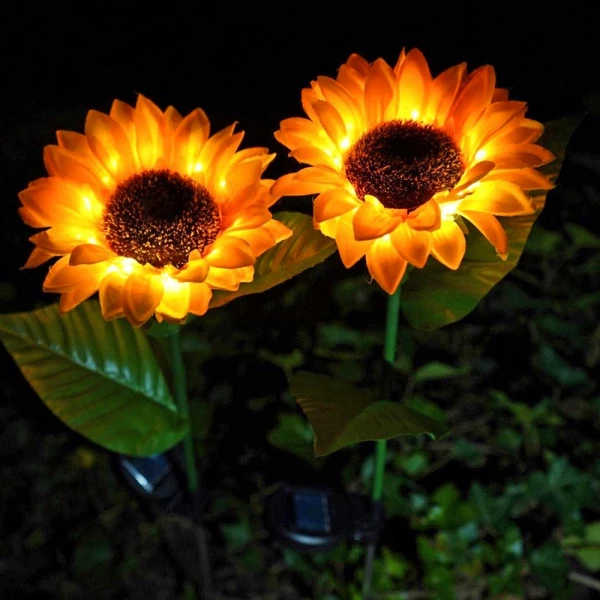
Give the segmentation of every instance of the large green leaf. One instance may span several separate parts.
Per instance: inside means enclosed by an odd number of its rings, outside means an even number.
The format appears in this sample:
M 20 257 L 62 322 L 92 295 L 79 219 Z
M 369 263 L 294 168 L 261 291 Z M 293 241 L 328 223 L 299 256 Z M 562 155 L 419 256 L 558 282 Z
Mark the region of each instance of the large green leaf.
M 452 271 L 431 258 L 423 269 L 414 269 L 402 289 L 403 299 L 403 311 L 411 326 L 425 330 L 434 329 L 455 322 L 469 314 L 489 291 L 517 265 L 532 227 L 544 206 L 546 192 L 538 191 L 533 196 L 536 211 L 533 215 L 499 219 L 507 233 L 509 241 L 509 252 L 507 261 L 500 260 L 491 244 L 472 226 L 467 239 L 467 251 L 459 270 Z M 540 144 L 554 153 L 557 158 L 542 170 L 554 180 L 560 171 L 567 142 L 580 121 L 580 117 L 571 117 L 548 123 Z
M 184 435 L 186 423 L 181 419 L 146 337 L 141 330 L 132 328 L 123 318 L 108 322 L 103 319 L 97 301 L 88 301 L 64 315 L 59 315 L 56 304 L 31 312 L 0 315 L 0 339 L 14 358 L 21 371 L 34 390 L 55 415 L 71 428 L 93 441 L 115 452 L 143 456 L 162 452 L 176 444 Z
M 291 278 L 323 261 L 336 250 L 335 241 L 326 237 L 314 228 L 311 217 L 301 213 L 289 212 L 281 212 L 274 215 L 274 218 L 293 230 L 293 236 L 278 244 L 260 256 L 255 263 L 255 274 L 252 282 L 241 284 L 239 290 L 232 292 L 219 291 L 214 293 L 209 308 L 215 308 L 231 301 L 241 296 L 263 292 Z
M 381 439 L 388 439 L 403 435 L 414 435 L 426 433 L 437 439 L 447 433 L 446 429 L 436 421 L 398 403 L 386 401 L 375 401 L 367 394 L 350 385 L 325 376 L 308 372 L 297 372 L 290 380 L 291 390 L 312 426 L 314 433 L 314 451 L 316 456 L 322 456 L 333 452 L 343 447 L 357 442 Z

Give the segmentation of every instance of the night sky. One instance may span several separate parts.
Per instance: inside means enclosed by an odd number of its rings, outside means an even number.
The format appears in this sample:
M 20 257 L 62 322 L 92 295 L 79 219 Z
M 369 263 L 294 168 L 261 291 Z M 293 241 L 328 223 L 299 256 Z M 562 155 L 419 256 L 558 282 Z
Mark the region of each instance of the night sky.
M 157 11 L 148 3 L 84 3 L 74 11 L 61 2 L 41 3 L 23 2 L 5 9 L 0 26 L 0 46 L 2 65 L 0 188 L 2 196 L 2 246 L 11 255 L 1 262 L 1 279 L 17 282 L 20 297 L 28 287 L 39 291 L 45 268 L 26 273 L 17 271 L 33 247 L 26 240 L 34 231 L 19 223 L 17 194 L 30 180 L 44 176 L 42 146 L 54 142 L 56 129 L 83 130 L 86 112 L 91 108 L 107 112 L 114 97 L 133 103 L 140 92 L 164 108 L 171 103 L 184 114 L 199 106 L 210 116 L 214 132 L 236 120 L 246 133 L 244 145 L 267 145 L 279 155 L 266 174 L 272 178 L 298 166 L 272 136 L 282 118 L 301 115 L 300 90 L 319 74 L 335 76 L 336 69 L 355 51 L 372 61 L 381 56 L 393 64 L 402 48 L 419 47 L 425 54 L 433 74 L 465 60 L 471 69 L 486 63 L 495 65 L 499 87 L 509 87 L 512 99 L 528 101 L 530 117 L 544 121 L 584 111 L 587 99 L 600 92 L 600 10 L 585 8 L 583 2 L 565 2 L 560 9 L 549 9 L 550 3 L 539 3 L 539 11 L 521 9 L 538 3 L 445 3 L 364 1 L 357 4 L 324 0 L 299 2 L 195 3 L 182 9 L 163 2 Z

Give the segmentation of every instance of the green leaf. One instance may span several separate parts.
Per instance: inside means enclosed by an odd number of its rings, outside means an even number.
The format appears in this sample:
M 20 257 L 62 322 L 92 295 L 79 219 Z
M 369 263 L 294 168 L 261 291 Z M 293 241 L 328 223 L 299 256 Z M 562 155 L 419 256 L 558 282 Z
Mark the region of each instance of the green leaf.
M 598 521 L 587 525 L 585 529 L 585 534 L 583 538 L 572 536 L 565 538 L 562 543 L 564 549 L 567 554 L 575 555 L 582 564 L 589 570 L 593 572 L 600 571 L 600 522 Z
M 274 215 L 274 218 L 293 230 L 293 235 L 264 253 L 256 260 L 254 278 L 252 282 L 242 283 L 237 291 L 232 292 L 222 291 L 214 292 L 209 307 L 214 308 L 227 303 L 241 296 L 263 292 L 291 278 L 323 261 L 336 250 L 335 241 L 326 237 L 318 231 L 314 229 L 311 217 L 302 213 L 288 212 L 281 212 Z
M 593 249 L 600 248 L 600 237 L 591 232 L 587 229 L 575 223 L 565 223 L 565 228 L 573 243 L 579 248 L 591 248 Z
M 181 420 L 166 383 L 145 335 L 122 319 L 107 322 L 103 319 L 97 301 L 88 301 L 64 315 L 60 315 L 55 304 L 32 312 L 0 315 L 0 338 L 15 360 L 25 378 L 50 410 L 68 426 L 89 439 L 112 451 L 141 456 L 163 452 L 181 440 L 185 431 L 185 422 Z
M 446 434 L 447 430 L 436 421 L 400 404 L 387 401 L 373 401 L 369 395 L 348 384 L 337 381 L 329 377 L 307 372 L 300 372 L 291 377 L 290 384 L 291 390 L 311 424 L 315 435 L 314 446 L 315 456 L 322 456 L 333 452 L 345 446 L 362 441 L 393 438 L 402 435 L 414 435 L 427 433 L 436 439 Z
M 446 379 L 463 375 L 467 372 L 464 368 L 460 368 L 437 361 L 432 361 L 419 368 L 412 376 L 413 380 L 416 382 L 428 381 Z
M 316 461 L 312 451 L 313 435 L 310 426 L 302 416 L 294 413 L 280 413 L 278 416 L 278 423 L 276 427 L 268 433 L 267 440 L 270 444 L 280 449 L 287 451 L 315 466 Z
M 530 561 L 532 572 L 547 589 L 556 592 L 564 591 L 566 587 L 569 568 L 568 563 L 559 547 L 553 544 L 546 544 L 533 551 L 530 557 Z
M 457 321 L 469 314 L 486 294 L 518 264 L 533 225 L 544 207 L 546 191 L 539 191 L 532 194 L 536 212 L 531 215 L 499 219 L 508 236 L 509 242 L 508 260 L 504 261 L 497 256 L 493 247 L 474 227 L 470 226 L 465 256 L 458 270 L 452 271 L 430 257 L 424 269 L 414 269 L 403 286 L 403 311 L 412 328 L 431 330 Z M 552 179 L 557 176 L 561 166 L 565 147 L 572 133 L 580 121 L 580 117 L 571 117 L 548 123 L 540 144 L 554 152 L 556 159 L 544 170 Z

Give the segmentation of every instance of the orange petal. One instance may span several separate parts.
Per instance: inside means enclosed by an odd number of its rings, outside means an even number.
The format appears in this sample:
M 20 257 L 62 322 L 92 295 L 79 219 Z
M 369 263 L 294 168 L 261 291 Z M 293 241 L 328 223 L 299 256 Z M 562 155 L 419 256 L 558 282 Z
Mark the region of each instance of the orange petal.
M 206 262 L 211 266 L 230 269 L 253 265 L 256 260 L 249 244 L 243 240 L 234 236 L 229 235 L 219 237 L 212 245 L 210 250 L 205 257 Z
M 360 201 L 354 196 L 345 190 L 337 188 L 323 192 L 316 198 L 313 204 L 313 212 L 314 218 L 317 223 L 328 220 L 346 213 L 360 206 Z
M 365 75 L 368 70 L 368 65 L 365 73 L 361 73 L 355 69 L 345 64 L 339 68 L 336 80 L 355 99 L 360 110 L 364 112 L 364 97 Z
M 489 152 L 489 159 L 493 161 L 498 169 L 509 169 L 529 167 L 538 167 L 548 163 L 554 160 L 554 155 L 543 147 L 532 144 L 515 144 L 500 146 L 496 146 L 495 142 L 492 142 L 493 150 Z
M 106 275 L 100 284 L 99 293 L 99 297 L 102 315 L 105 320 L 109 320 L 124 316 L 123 303 L 123 289 L 127 280 L 127 276 L 119 272 L 111 272 Z
M 453 221 L 443 221 L 440 228 L 432 233 L 432 244 L 431 253 L 437 260 L 450 269 L 455 270 L 459 267 L 466 250 L 466 241 L 463 233 L 459 226 Z
M 314 146 L 303 146 L 295 149 L 288 155 L 298 161 L 298 162 L 308 164 L 315 166 L 330 167 L 335 167 L 336 165 L 334 157 L 323 150 Z
M 393 245 L 400 256 L 413 265 L 419 268 L 424 267 L 431 251 L 432 240 L 431 233 L 424 231 L 417 231 L 406 225 L 402 225 L 391 233 L 390 238 Z
M 506 261 L 508 254 L 508 239 L 505 231 L 496 217 L 490 214 L 475 211 L 463 210 L 459 210 L 459 213 L 469 220 L 486 238 L 495 248 L 501 258 Z
M 546 176 L 532 168 L 523 168 L 521 169 L 509 169 L 503 170 L 499 169 L 495 169 L 485 176 L 485 181 L 507 181 L 517 185 L 524 190 L 548 190 L 553 188 L 554 184 Z
M 145 169 L 150 169 L 154 168 L 158 161 L 163 155 L 163 115 L 159 108 L 152 102 L 140 94 L 135 107 L 134 119 L 136 134 L 136 145 L 137 153 L 141 167 Z
M 127 178 L 136 171 L 136 166 L 129 141 L 124 131 L 118 123 L 105 114 L 93 110 L 88 112 L 85 125 L 85 130 L 91 149 L 107 171 L 111 174 L 115 181 L 121 181 Z
M 85 240 L 94 240 L 98 232 L 91 229 L 87 230 L 75 227 L 55 227 L 36 234 L 29 238 L 35 244 L 46 252 L 56 255 L 63 255 L 68 254 L 78 246 L 85 242 Z
M 46 146 L 44 149 L 44 163 L 47 170 L 50 175 L 64 178 L 72 181 L 89 185 L 94 189 L 111 182 L 108 174 L 104 175 L 108 178 L 108 181 L 102 181 L 86 162 L 73 153 L 57 146 Z
M 29 257 L 22 269 L 31 268 L 37 267 L 50 259 L 55 255 L 46 252 L 36 247 L 35 247 Z
M 159 303 L 163 295 L 163 285 L 160 276 L 144 271 L 136 271 L 130 275 L 123 289 L 123 309 L 126 317 L 133 326 L 138 327 L 142 325 L 151 317 Z
M 140 166 L 137 155 L 136 146 L 136 134 L 134 118 L 135 116 L 135 109 L 128 104 L 119 100 L 114 100 L 109 115 L 111 118 L 119 124 L 125 133 L 129 141 L 130 148 L 132 149 L 133 158 L 136 163 L 136 168 Z
M 501 216 L 515 216 L 531 214 L 535 211 L 531 199 L 518 185 L 505 181 L 495 181 L 493 182 L 481 182 L 474 192 L 463 200 L 458 207 L 460 211 L 467 210 L 483 212 Z
M 488 106 L 469 134 L 471 138 L 471 145 L 473 152 L 475 152 L 497 136 L 504 135 L 517 128 L 523 118 L 527 108 L 526 102 L 509 101 L 507 102 L 498 102 Z
M 243 189 L 260 182 L 262 170 L 262 161 L 259 156 L 258 158 L 234 165 L 233 167 L 226 175 L 227 186 L 225 192 L 225 196 L 230 198 L 240 193 Z
M 355 210 L 351 210 L 338 218 L 335 230 L 336 243 L 339 251 L 340 257 L 345 267 L 349 268 L 355 264 L 358 260 L 364 256 L 372 244 L 373 240 L 363 241 L 357 241 L 354 235 L 354 231 L 352 223 Z M 324 227 L 329 221 L 321 224 L 321 230 L 325 233 Z
M 331 185 L 321 184 L 313 182 L 309 182 L 299 181 L 296 176 L 296 173 L 289 173 L 279 178 L 273 187 L 272 192 L 277 195 L 286 196 L 298 196 L 316 194 L 326 190 L 331 189 Z
M 234 291 L 239 288 L 240 282 L 239 274 L 236 273 L 236 269 L 224 269 L 211 266 L 206 277 L 205 283 L 214 289 L 219 289 L 223 290 Z
M 416 230 L 427 231 L 433 231 L 439 228 L 441 221 L 441 211 L 437 202 L 433 199 L 407 214 L 406 222 L 410 227 Z
M 72 266 L 82 264 L 94 264 L 117 256 L 113 251 L 103 246 L 95 244 L 82 244 L 72 250 L 69 263 Z
M 209 270 L 209 264 L 203 259 L 201 258 L 197 260 L 190 260 L 186 265 L 184 269 L 172 276 L 175 279 L 182 282 L 202 282 L 205 280 Z
M 466 73 L 466 63 L 462 63 L 447 70 L 436 77 L 432 83 L 426 110 L 426 117 L 439 126 L 444 126 L 459 89 Z
M 374 241 L 366 254 L 366 260 L 368 269 L 370 273 L 383 289 L 390 295 L 395 292 L 406 270 L 407 261 L 398 254 L 392 244 L 389 238 L 383 238 Z
M 313 102 L 318 99 L 318 98 L 314 90 L 309 88 L 304 88 L 301 92 L 301 102 L 303 109 L 311 121 L 318 122 L 318 118 L 312 106 Z
M 71 291 L 83 284 L 95 286 L 94 290 L 98 289 L 101 280 L 105 276 L 110 265 L 110 261 L 88 265 L 69 266 L 68 262 L 70 257 L 66 256 L 55 263 L 51 268 L 43 284 L 43 290 L 47 292 L 56 292 Z
M 456 186 L 451 192 L 453 196 L 472 185 L 476 182 L 487 176 L 494 167 L 494 163 L 490 161 L 482 161 L 477 163 L 465 172 Z
M 392 211 L 384 207 L 373 197 L 367 196 L 364 202 L 355 213 L 353 220 L 354 236 L 357 241 L 373 240 L 391 232 L 402 223 L 402 216 L 391 214 Z
M 407 55 L 399 72 L 398 81 L 398 85 L 399 95 L 397 117 L 401 119 L 412 119 L 421 115 L 428 95 L 431 82 L 431 75 L 426 61 L 422 53 L 417 49 L 412 49 Z
M 353 53 L 348 59 L 345 64 L 359 73 L 365 76 L 369 71 L 370 66 L 368 61 L 357 53 Z
M 368 127 L 372 127 L 382 122 L 385 118 L 386 111 L 394 96 L 394 79 L 392 70 L 386 62 L 382 59 L 377 59 L 371 67 L 366 79 L 364 96 L 366 120 Z
M 494 139 L 494 145 L 499 147 L 506 144 L 528 144 L 537 141 L 541 136 L 544 130 L 543 124 L 531 119 L 523 119 L 517 128 L 511 130 L 505 134 Z
M 496 79 L 494 69 L 488 64 L 477 69 L 471 73 L 464 87 L 459 94 L 451 112 L 454 128 L 457 133 L 467 132 L 479 118 L 483 111 L 490 103 L 494 92 Z
M 342 118 L 338 112 L 329 102 L 318 100 L 313 103 L 313 108 L 315 111 L 324 130 L 335 145 L 339 147 L 345 139 L 347 134 L 345 124 Z
M 293 232 L 283 224 L 273 219 L 260 227 L 247 230 L 235 230 L 229 234 L 240 238 L 248 243 L 252 250 L 253 256 L 259 256 L 268 249 L 272 248 L 275 244 L 292 236 Z
M 212 296 L 212 291 L 209 286 L 204 283 L 189 283 L 190 290 L 189 313 L 200 316 L 205 314 L 208 308 L 209 303 Z
M 173 163 L 175 169 L 190 174 L 196 170 L 198 157 L 203 146 L 208 139 L 210 128 L 210 124 L 206 115 L 202 109 L 197 108 L 186 116 L 181 122 L 175 131 L 174 136 L 173 150 L 174 154 Z
M 99 281 L 95 279 L 84 279 L 80 285 L 73 289 L 62 293 L 59 302 L 59 312 L 64 313 L 74 308 L 98 291 Z
M 334 79 L 321 76 L 317 80 L 325 98 L 336 110 L 345 122 L 351 123 L 357 129 L 363 125 L 363 121 L 361 111 L 357 101 L 347 89 Z
M 175 323 L 182 323 L 188 315 L 190 303 L 190 283 L 181 283 L 171 278 L 163 278 L 164 291 L 161 300 L 155 310 L 157 316 L 168 322 Z
M 509 101 L 508 100 L 509 96 L 509 92 L 507 89 L 501 88 L 496 88 L 494 91 L 492 98 L 492 103 Z
M 90 228 L 95 226 L 103 208 L 90 190 L 87 194 L 81 186 L 56 177 L 49 177 L 38 181 L 19 193 L 19 199 L 27 209 L 22 216 L 27 219 L 27 223 L 34 227 L 50 227 L 58 225 L 75 226 Z

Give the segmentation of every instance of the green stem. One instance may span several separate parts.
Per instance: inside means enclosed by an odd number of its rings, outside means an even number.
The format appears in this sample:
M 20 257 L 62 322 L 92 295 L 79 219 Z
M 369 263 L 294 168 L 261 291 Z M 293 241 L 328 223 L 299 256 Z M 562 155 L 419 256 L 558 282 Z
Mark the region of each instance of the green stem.
M 383 373 L 382 396 L 389 394 L 389 378 L 395 363 L 398 331 L 401 290 L 400 284 L 395 292 L 388 298 L 386 320 L 383 358 L 385 363 Z M 376 440 L 375 463 L 372 496 L 375 507 L 382 501 L 387 447 L 387 440 Z M 371 542 L 367 547 L 363 584 L 363 599 L 368 600 L 370 595 L 376 547 L 376 542 Z M 389 400 L 389 398 L 381 396 L 380 400 Z
M 401 291 L 401 285 L 399 285 L 396 291 L 388 298 L 385 331 L 385 337 L 383 358 L 388 365 L 384 371 L 384 373 L 390 372 L 389 369 L 393 369 L 395 361 L 398 333 L 399 315 Z M 382 497 L 387 445 L 387 440 L 377 440 L 376 446 L 374 481 L 372 495 L 373 501 L 380 501 Z M 382 400 L 389 400 L 389 398 L 379 398 Z
M 186 434 L 183 441 L 184 458 L 188 490 L 192 496 L 198 491 L 198 477 L 192 432 L 189 421 L 189 409 L 187 393 L 185 367 L 183 361 L 181 348 L 180 329 L 178 328 L 174 333 L 168 336 L 174 391 L 177 404 L 180 412 L 187 424 Z

